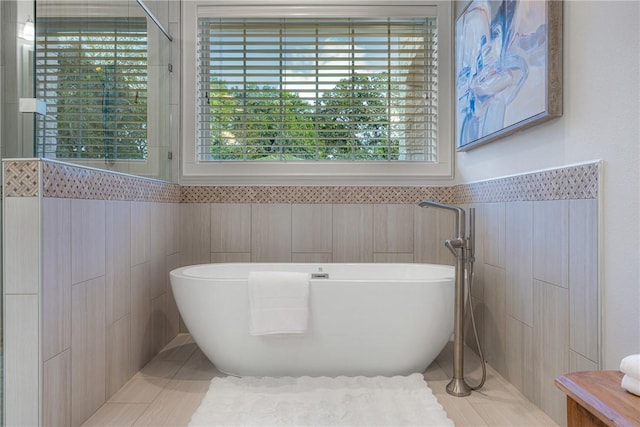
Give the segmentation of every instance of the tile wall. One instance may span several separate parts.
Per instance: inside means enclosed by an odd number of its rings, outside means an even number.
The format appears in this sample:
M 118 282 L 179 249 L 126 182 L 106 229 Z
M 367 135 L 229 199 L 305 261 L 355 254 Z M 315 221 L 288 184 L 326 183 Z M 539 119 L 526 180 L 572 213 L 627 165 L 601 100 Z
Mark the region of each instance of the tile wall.
M 598 283 L 598 163 L 570 167 L 452 187 L 183 187 L 180 208 L 179 256 L 181 265 L 212 262 L 415 262 L 454 264 L 454 260 L 443 244 L 444 239 L 453 237 L 453 215 L 446 211 L 416 207 L 420 200 L 429 199 L 476 208 L 476 262 L 472 295 L 481 342 L 488 362 L 558 423 L 565 424 L 565 396 L 553 384 L 554 377 L 573 370 L 598 369 L 600 361 Z M 475 347 L 470 325 L 467 325 L 467 343 Z
M 428 262 L 453 264 L 454 260 L 441 242 L 453 235 L 453 215 L 443 210 L 417 208 L 419 200 L 430 199 L 476 208 L 477 244 L 473 296 L 481 340 L 489 363 L 560 424 L 564 424 L 564 399 L 553 385 L 554 377 L 573 369 L 598 369 L 600 358 L 597 252 L 598 240 L 598 163 L 583 165 L 453 187 L 181 187 L 117 175 L 107 176 L 77 168 L 46 161 L 36 163 L 35 171 L 5 173 L 5 240 L 15 242 L 19 233 L 21 244 L 5 258 L 6 338 L 18 369 L 8 369 L 7 390 L 21 390 L 6 399 L 15 425 L 54 424 L 78 425 L 109 397 L 178 330 L 178 315 L 167 282 L 167 272 L 175 266 L 212 262 Z M 34 174 L 44 184 L 33 191 L 29 183 Z M 5 162 L 5 169 L 25 166 Z M 38 394 L 42 394 L 43 410 L 39 411 Z
M 55 425 L 78 426 L 88 418 L 178 332 L 178 312 L 168 284 L 168 271 L 178 266 L 177 241 L 178 207 L 179 190 L 177 186 L 45 161 L 5 162 L 5 243 L 6 247 L 5 292 L 7 350 L 6 425 Z

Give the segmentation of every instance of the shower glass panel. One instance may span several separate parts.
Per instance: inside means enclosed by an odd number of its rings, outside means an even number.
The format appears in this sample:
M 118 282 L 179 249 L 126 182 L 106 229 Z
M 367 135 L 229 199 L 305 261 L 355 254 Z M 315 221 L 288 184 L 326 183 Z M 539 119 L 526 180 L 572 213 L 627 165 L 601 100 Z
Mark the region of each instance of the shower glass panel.
M 163 32 L 168 33 L 169 0 L 0 0 L 0 159 L 45 157 L 107 169 L 171 181 L 171 123 L 177 121 L 171 119 L 170 40 Z M 3 297 L 0 301 L 0 427 L 4 422 L 4 360 Z M 46 105 L 46 115 L 41 117 L 33 113 L 19 112 L 20 98 L 39 98 L 52 103 Z M 3 295 L 2 253 L 11 249 L 0 244 L 0 291 Z M 83 34 L 85 40 L 74 42 L 72 34 Z M 78 135 L 89 139 L 83 144 Z M 2 206 L 0 202 L 0 224 L 2 220 Z M 0 226 L 0 243 L 4 241 Z M 78 122 L 90 123 L 83 127 Z M 95 148 L 93 157 L 88 154 Z
M 117 1 L 87 0 L 79 8 L 76 0 L 71 6 L 64 1 L 38 0 L 36 4 L 35 67 L 35 97 L 46 103 L 47 114 L 35 117 L 35 155 L 99 168 L 171 181 L 170 152 L 170 90 L 169 79 L 170 41 L 136 0 Z M 163 2 L 154 2 L 155 8 Z

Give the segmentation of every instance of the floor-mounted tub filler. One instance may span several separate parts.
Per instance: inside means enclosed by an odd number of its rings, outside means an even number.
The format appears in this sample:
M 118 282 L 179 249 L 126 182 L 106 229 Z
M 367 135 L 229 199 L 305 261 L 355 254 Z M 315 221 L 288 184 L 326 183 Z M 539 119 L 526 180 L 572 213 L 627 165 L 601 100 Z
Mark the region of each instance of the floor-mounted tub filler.
M 240 263 L 222 263 L 182 267 L 171 272 L 171 285 L 182 318 L 200 349 L 221 372 L 236 376 L 389 376 L 423 372 L 443 349 L 454 329 L 454 267 L 430 264 L 356 264 Z M 274 300 L 294 314 L 285 322 L 294 321 L 290 333 L 257 333 L 251 323 L 260 318 L 255 311 L 256 290 L 249 283 L 262 274 L 267 286 L 276 283 L 273 298 L 257 293 L 267 307 L 260 315 L 268 316 Z M 304 273 L 307 291 L 296 292 L 296 301 L 287 301 L 277 287 L 277 275 L 282 274 L 284 286 L 295 286 L 295 273 Z M 308 297 L 307 312 L 295 310 L 302 297 Z M 304 327 L 297 330 L 295 323 L 303 321 Z M 275 324 L 282 320 L 275 312 Z

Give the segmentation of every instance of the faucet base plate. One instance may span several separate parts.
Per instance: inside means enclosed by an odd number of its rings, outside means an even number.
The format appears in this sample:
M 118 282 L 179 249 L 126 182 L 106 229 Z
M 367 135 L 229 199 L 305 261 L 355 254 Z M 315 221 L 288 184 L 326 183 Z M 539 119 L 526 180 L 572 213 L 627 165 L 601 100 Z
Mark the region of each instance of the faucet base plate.
M 471 389 L 466 383 L 463 378 L 454 378 L 446 385 L 446 390 L 448 394 L 458 397 L 463 397 L 467 396 L 471 394 Z

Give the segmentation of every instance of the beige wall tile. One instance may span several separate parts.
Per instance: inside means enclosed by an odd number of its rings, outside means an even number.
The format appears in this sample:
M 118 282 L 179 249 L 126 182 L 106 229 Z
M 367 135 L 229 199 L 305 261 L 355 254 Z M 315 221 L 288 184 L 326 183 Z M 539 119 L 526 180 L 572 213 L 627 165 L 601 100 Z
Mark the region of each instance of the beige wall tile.
M 131 369 L 134 372 L 142 368 L 152 356 L 151 337 L 152 328 L 151 323 L 151 310 L 149 276 L 149 263 L 144 263 L 131 268 L 131 291 L 132 295 L 131 304 L 131 353 L 130 357 Z
M 328 204 L 294 204 L 292 207 L 292 251 L 303 253 L 330 253 L 332 250 L 332 205 Z
M 253 262 L 291 262 L 291 205 L 287 204 L 252 204 L 251 229 L 251 258 Z
M 158 354 L 167 343 L 167 299 L 166 294 L 163 294 L 151 300 L 151 320 L 152 330 L 151 337 L 152 355 Z
M 76 427 L 90 417 L 106 401 L 106 349 L 105 280 L 104 276 L 74 285 L 72 289 L 72 351 L 71 358 L 72 425 Z
M 9 294 L 35 294 L 40 292 L 39 272 L 40 260 L 40 206 L 38 198 L 32 197 L 5 197 L 4 202 L 4 268 L 4 293 Z
M 509 236 L 506 240 L 506 298 L 507 314 L 529 326 L 533 326 L 533 313 L 532 309 L 533 285 L 533 202 L 516 202 L 505 204 L 506 235 Z
M 131 252 L 131 235 L 130 202 L 122 201 L 107 201 L 106 206 L 106 292 L 107 322 L 111 323 L 121 318 L 130 312 L 130 274 Z
M 483 205 L 481 221 L 483 239 L 484 263 L 492 266 L 505 268 L 505 203 L 487 203 Z
M 150 229 L 150 260 L 155 260 L 165 257 L 167 252 L 167 240 L 168 230 L 165 224 L 166 219 L 165 204 L 154 202 L 155 203 L 148 202 Z
M 167 260 L 167 256 L 163 254 L 155 256 L 149 263 L 149 274 L 150 294 L 150 298 L 153 299 L 161 295 L 166 294 L 169 283 L 169 278 L 167 272 L 167 268 L 166 264 Z
M 444 243 L 439 239 L 438 222 L 438 210 L 433 208 L 421 208 L 415 205 L 414 210 L 414 226 L 415 230 L 414 239 L 414 262 L 421 263 L 438 263 L 438 255 L 441 247 L 438 247 Z
M 178 252 L 178 235 L 179 213 L 179 203 L 166 203 L 163 210 L 165 213 L 165 226 L 167 231 L 166 238 L 166 254 L 170 255 Z
M 467 206 L 469 215 L 470 215 L 470 208 L 474 208 L 475 212 L 474 235 L 475 239 L 474 243 L 473 254 L 475 260 L 473 266 L 473 274 L 472 293 L 475 298 L 480 301 L 483 301 L 484 297 L 484 291 L 483 287 L 484 279 L 484 256 L 483 243 L 484 239 L 482 223 L 483 207 L 482 203 L 477 205 L 471 205 Z M 470 229 L 467 233 L 471 233 Z
M 245 263 L 251 261 L 251 255 L 250 251 L 245 253 L 211 253 L 210 261 L 213 263 Z
M 472 293 L 472 299 L 474 318 L 475 316 L 476 329 L 478 333 L 478 339 L 481 347 L 485 341 L 484 336 L 484 319 L 485 305 L 483 301 L 478 299 Z M 477 348 L 477 344 L 473 329 L 473 326 L 469 310 L 465 316 L 465 343 L 474 353 L 479 354 Z
M 600 328 L 599 320 L 598 285 L 598 237 L 597 200 L 587 199 L 589 200 L 570 200 L 569 245 L 570 338 L 572 349 L 594 361 L 599 361 L 599 343 L 598 332 Z
M 133 266 L 147 262 L 151 260 L 151 211 L 149 202 L 134 201 L 130 202 L 131 212 L 131 231 L 130 235 L 131 241 L 131 261 L 130 265 Z
M 373 258 L 374 256 L 373 262 L 378 263 L 413 263 L 413 253 L 374 253 Z
M 530 399 L 533 399 L 533 367 L 534 363 L 533 356 L 533 328 L 530 326 L 510 316 L 507 316 L 506 333 L 506 364 L 507 372 L 506 379 L 510 381 L 523 395 Z
M 180 318 L 178 309 L 171 286 L 169 281 L 167 292 L 167 340 L 170 341 L 179 333 L 179 319 Z M 178 268 L 178 254 L 175 254 L 167 256 L 167 277 L 169 277 L 169 273 L 174 269 Z
M 107 329 L 107 372 L 106 376 L 107 386 L 107 399 L 115 393 L 121 388 L 134 373 L 131 368 L 129 360 L 130 354 L 131 320 L 131 316 L 127 314 L 115 322 L 109 325 Z
M 485 282 L 484 284 L 485 308 L 483 319 L 484 339 L 484 345 L 483 347 L 487 361 L 502 375 L 506 375 L 506 354 L 507 350 L 506 335 L 506 287 L 505 282 L 506 278 L 505 270 L 491 265 L 485 264 L 484 276 Z
M 69 199 L 43 198 L 42 203 L 42 315 L 43 334 L 42 332 L 43 360 L 47 360 L 71 346 L 71 220 L 70 213 L 71 205 Z
M 76 284 L 105 275 L 106 243 L 106 210 L 104 201 L 96 200 L 71 199 L 71 247 L 72 283 Z
M 388 204 L 378 204 L 373 206 L 373 248 L 374 252 L 383 253 L 409 253 L 413 251 L 414 244 L 413 240 L 414 232 L 414 205 Z
M 211 235 L 210 229 L 211 225 L 210 204 L 185 203 L 180 205 L 179 210 L 179 230 L 178 234 L 179 260 L 180 266 L 190 265 L 204 263 L 208 263 L 210 255 Z
M 595 362 L 572 350 L 569 350 L 569 372 L 586 371 L 600 370 L 598 363 Z
M 453 213 L 445 210 L 434 208 L 421 208 L 416 206 L 414 209 L 414 262 L 425 263 L 432 263 L 452 265 L 455 264 L 455 259 L 448 249 L 444 245 L 445 240 L 455 238 L 455 222 Z
M 333 205 L 333 262 L 373 262 L 373 209 L 372 205 L 338 204 Z
M 569 260 L 568 256 L 569 214 L 569 204 L 567 200 L 557 200 L 553 201 L 542 201 L 534 203 L 534 247 L 533 269 L 535 279 L 559 286 L 568 287 L 568 272 Z
M 40 381 L 39 376 L 40 366 L 38 342 L 40 321 L 38 299 L 38 295 L 5 295 L 4 318 L 4 376 L 4 388 L 8 391 L 4 396 L 5 420 L 6 426 L 33 426 L 39 424 L 40 406 Z
M 251 204 L 211 204 L 211 252 L 251 252 Z
M 569 368 L 569 297 L 567 289 L 539 281 L 534 281 L 534 339 L 533 343 L 534 353 L 534 402 L 558 423 L 565 423 L 565 395 L 554 386 L 554 379 L 558 376 L 568 372 Z
M 437 246 L 437 262 L 440 264 L 453 265 L 456 263 L 456 259 L 444 243 L 448 239 L 452 239 L 456 237 L 455 228 L 455 216 L 453 212 L 445 210 L 438 209 L 437 214 L 437 235 L 436 239 L 439 244 Z M 466 234 L 466 226 L 465 228 L 465 236 Z
M 332 259 L 332 253 L 292 253 L 292 262 L 299 263 L 330 263 Z
M 44 362 L 43 367 L 43 420 L 42 424 L 45 426 L 67 426 L 71 425 L 71 348 Z

